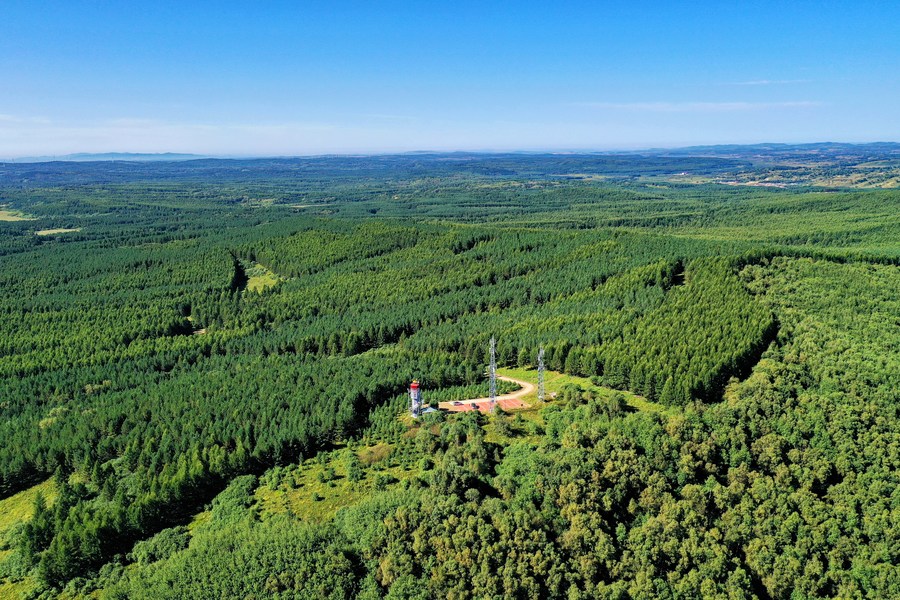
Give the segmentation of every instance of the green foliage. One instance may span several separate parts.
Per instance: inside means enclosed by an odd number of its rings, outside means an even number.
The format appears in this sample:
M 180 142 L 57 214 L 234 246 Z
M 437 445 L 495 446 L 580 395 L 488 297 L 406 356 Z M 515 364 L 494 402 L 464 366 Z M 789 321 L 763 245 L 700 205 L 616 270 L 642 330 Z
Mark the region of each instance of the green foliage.
M 211 506 L 211 516 L 204 526 L 212 528 L 216 528 L 237 522 L 246 516 L 246 510 L 254 504 L 253 493 L 258 483 L 258 478 L 250 474 L 234 478 L 226 489 L 215 497 Z
M 130 555 L 130 559 L 140 566 L 146 566 L 151 563 L 169 558 L 176 552 L 187 548 L 189 539 L 187 529 L 183 527 L 176 527 L 163 530 L 147 540 L 139 542 L 135 545 Z
M 760 304 L 744 289 L 726 259 L 698 261 L 685 272 L 687 283 L 672 290 L 661 305 L 641 320 L 626 328 L 621 337 L 604 347 L 601 351 L 605 379 L 613 386 L 631 389 L 652 400 L 659 399 L 663 404 L 686 405 L 693 397 L 712 402 L 720 396 L 729 376 L 747 374 L 776 333 L 776 324 L 772 313 Z
M 350 598 L 357 586 L 352 557 L 346 545 L 336 540 L 330 530 L 303 526 L 284 518 L 275 518 L 262 523 L 238 522 L 195 539 L 187 550 L 178 553 L 152 571 L 131 573 L 104 595 L 108 598 L 185 598 L 312 598 L 335 599 Z
M 674 157 L 500 157 L 489 158 L 372 158 L 250 163 L 180 166 L 64 169 L 58 166 L 31 167 L 49 185 L 40 187 L 18 167 L 3 166 L 3 203 L 36 219 L 0 223 L 0 495 L 8 499 L 57 472 L 56 499 L 35 497 L 16 529 L 6 528 L 1 571 L 8 577 L 39 576 L 43 590 L 78 587 L 97 571 L 109 597 L 748 597 L 897 596 L 898 344 L 898 194 L 892 190 L 832 193 L 632 182 L 613 184 L 559 176 L 601 171 L 613 177 L 660 178 L 695 166 L 709 176 L 738 168 L 736 161 Z M 584 378 L 528 423 L 476 414 L 427 417 L 410 429 L 402 419 L 409 380 L 422 380 L 427 402 L 486 395 L 486 346 L 496 335 L 500 365 L 532 368 L 543 345 L 549 369 Z M 339 505 L 332 496 L 351 487 L 365 499 L 327 523 L 302 525 L 288 515 L 261 519 L 262 489 L 296 491 L 329 516 Z M 355 439 L 382 452 L 376 461 L 350 450 L 335 461 L 323 451 Z M 178 526 L 211 501 L 210 518 L 187 534 Z M 319 454 L 322 462 L 306 480 L 291 466 Z M 597 392 L 596 382 L 642 395 L 641 399 Z M 56 227 L 81 231 L 43 239 L 32 232 Z M 247 289 L 250 277 L 272 277 L 263 293 Z

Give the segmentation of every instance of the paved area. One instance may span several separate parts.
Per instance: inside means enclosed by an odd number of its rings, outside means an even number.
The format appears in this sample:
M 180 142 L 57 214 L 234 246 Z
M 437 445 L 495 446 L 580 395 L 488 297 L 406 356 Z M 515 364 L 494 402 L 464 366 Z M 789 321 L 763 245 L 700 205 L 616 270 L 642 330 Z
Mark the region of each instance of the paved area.
M 497 404 L 504 410 L 513 410 L 527 407 L 527 404 L 521 399 L 535 391 L 535 385 L 528 382 L 515 379 L 503 376 L 498 376 L 499 380 L 515 383 L 521 386 L 520 390 L 510 393 L 497 396 Z M 459 401 L 447 402 L 440 402 L 438 408 L 452 412 L 462 412 L 476 410 L 487 413 L 491 411 L 491 403 L 489 397 L 479 398 Z

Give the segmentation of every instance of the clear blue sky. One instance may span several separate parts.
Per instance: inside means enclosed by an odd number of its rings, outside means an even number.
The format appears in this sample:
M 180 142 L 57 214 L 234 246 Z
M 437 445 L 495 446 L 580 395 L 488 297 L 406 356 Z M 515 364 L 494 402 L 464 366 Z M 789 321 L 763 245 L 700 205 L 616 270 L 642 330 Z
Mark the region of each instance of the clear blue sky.
M 106 151 L 191 152 L 231 155 L 266 155 L 464 149 L 607 149 L 718 143 L 900 140 L 900 1 L 801 2 L 506 2 L 216 2 L 36 1 L 4 0 L 0 17 L 0 157 Z

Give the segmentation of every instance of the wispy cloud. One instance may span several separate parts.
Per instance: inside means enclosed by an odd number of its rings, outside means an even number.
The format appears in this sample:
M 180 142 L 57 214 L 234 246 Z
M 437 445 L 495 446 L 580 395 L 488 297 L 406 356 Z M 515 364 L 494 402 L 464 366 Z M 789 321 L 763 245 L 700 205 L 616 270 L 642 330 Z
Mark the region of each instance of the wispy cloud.
M 46 125 L 50 124 L 50 120 L 44 117 L 26 117 L 9 114 L 4 114 L 0 113 L 0 123 L 22 123 Z
M 372 113 L 366 113 L 359 116 L 368 119 L 391 121 L 416 121 L 420 120 L 419 117 L 406 115 L 396 114 Z
M 811 101 L 784 101 L 782 102 L 639 102 L 621 103 L 599 102 L 584 102 L 572 103 L 575 106 L 605 110 L 672 113 L 683 112 L 728 112 L 774 110 L 783 109 L 800 109 L 820 106 L 821 102 Z
M 117 118 L 85 122 L 69 122 L 4 115 L 0 114 L 0 157 L 58 155 L 76 152 L 191 152 L 203 154 L 265 155 L 331 152 L 350 152 L 373 147 L 393 133 L 392 142 L 402 137 L 403 130 L 393 127 L 352 127 L 344 124 L 312 121 L 203 123 L 177 122 L 139 118 Z
M 757 80 L 753 80 L 734 82 L 729 82 L 721 85 L 738 86 L 757 86 L 780 85 L 795 84 L 810 83 L 813 81 L 809 79 L 786 79 L 780 80 L 761 79 Z

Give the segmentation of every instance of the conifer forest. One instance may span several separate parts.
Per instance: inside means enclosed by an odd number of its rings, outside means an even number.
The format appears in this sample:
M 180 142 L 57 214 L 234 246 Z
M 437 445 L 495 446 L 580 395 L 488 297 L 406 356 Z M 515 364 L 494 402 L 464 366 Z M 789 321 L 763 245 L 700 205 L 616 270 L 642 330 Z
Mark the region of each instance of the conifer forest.
M 391 599 L 900 598 L 900 192 L 891 182 L 898 168 L 896 148 L 859 147 L 853 153 L 783 149 L 761 162 L 755 151 L 627 154 L 419 154 L 291 159 L 0 163 L 0 597 L 42 599 L 276 598 Z M 489 395 L 490 338 L 495 338 L 500 394 L 538 383 L 538 354 L 542 350 L 544 398 L 525 394 L 523 410 L 453 411 L 441 407 Z M 411 418 L 408 387 L 415 379 L 433 411 Z M 882 167 L 869 183 L 840 176 L 875 160 Z

